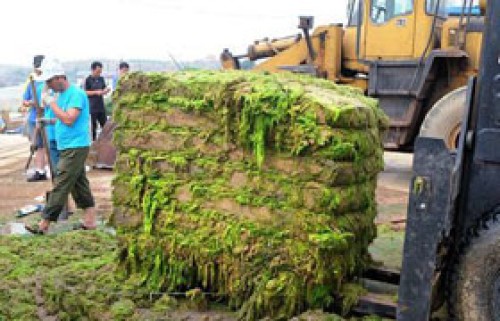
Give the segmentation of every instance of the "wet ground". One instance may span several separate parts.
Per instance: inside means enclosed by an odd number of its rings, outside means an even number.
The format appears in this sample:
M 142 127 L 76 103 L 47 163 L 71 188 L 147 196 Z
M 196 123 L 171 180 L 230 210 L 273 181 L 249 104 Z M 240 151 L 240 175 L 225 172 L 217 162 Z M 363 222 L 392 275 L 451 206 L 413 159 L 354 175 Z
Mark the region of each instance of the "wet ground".
M 375 260 L 383 262 L 386 267 L 398 269 L 401 267 L 404 239 L 404 231 L 406 224 L 409 185 L 412 175 L 412 167 L 413 155 L 408 153 L 396 153 L 386 152 L 384 156 L 385 164 L 385 170 L 379 175 L 377 191 L 378 215 L 376 221 L 378 228 L 378 236 L 371 246 L 370 251 Z
M 39 182 L 26 182 L 27 177 L 25 171 L 25 166 L 27 162 L 29 154 L 29 142 L 26 137 L 18 135 L 10 135 L 2 134 L 0 137 L 0 234 L 10 233 L 12 229 L 22 232 L 19 224 L 11 224 L 15 223 L 34 223 L 40 218 L 39 213 L 34 213 L 23 218 L 16 218 L 17 211 L 22 208 L 31 205 L 44 204 L 39 200 L 44 197 L 45 193 L 51 189 L 51 180 Z M 111 211 L 111 182 L 113 175 L 112 171 L 104 170 L 90 170 L 87 174 L 96 200 L 98 217 L 101 221 L 105 221 Z M 63 222 L 54 227 L 54 231 L 66 228 L 70 225 L 79 220 L 81 213 L 79 211 L 67 222 Z

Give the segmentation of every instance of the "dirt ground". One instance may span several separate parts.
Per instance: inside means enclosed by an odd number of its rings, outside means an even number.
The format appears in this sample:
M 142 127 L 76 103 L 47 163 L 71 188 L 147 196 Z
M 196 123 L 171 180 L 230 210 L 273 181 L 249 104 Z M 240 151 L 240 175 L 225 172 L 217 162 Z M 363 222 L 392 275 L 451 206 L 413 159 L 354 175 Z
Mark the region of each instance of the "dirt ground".
M 385 168 L 383 172 L 379 174 L 376 198 L 378 205 L 378 215 L 376 221 L 378 228 L 378 236 L 372 244 L 370 248 L 370 252 L 375 260 L 381 262 L 387 267 L 400 270 L 402 263 L 404 236 L 404 231 L 406 224 L 409 185 L 412 175 L 412 167 L 413 155 L 406 153 L 398 153 L 386 152 L 384 156 Z
M 16 211 L 25 206 L 39 204 L 41 203 L 34 198 L 45 195 L 45 192 L 51 189 L 51 181 L 35 182 L 27 182 L 24 168 L 28 159 L 29 153 L 29 142 L 26 137 L 18 135 L 0 135 L 0 226 L 10 222 L 30 222 L 39 218 L 39 215 L 34 214 L 22 219 L 15 218 Z M 112 171 L 106 170 L 89 170 L 88 175 L 96 201 L 98 216 L 102 220 L 108 217 L 112 208 L 111 199 L 111 182 L 113 175 Z
M 403 224 L 406 218 L 406 209 L 408 198 L 409 185 L 412 173 L 411 169 L 413 158 L 412 154 L 404 153 L 396 153 L 386 152 L 384 156 L 385 168 L 383 172 L 379 174 L 377 190 L 377 199 L 379 214 L 377 221 L 378 224 Z

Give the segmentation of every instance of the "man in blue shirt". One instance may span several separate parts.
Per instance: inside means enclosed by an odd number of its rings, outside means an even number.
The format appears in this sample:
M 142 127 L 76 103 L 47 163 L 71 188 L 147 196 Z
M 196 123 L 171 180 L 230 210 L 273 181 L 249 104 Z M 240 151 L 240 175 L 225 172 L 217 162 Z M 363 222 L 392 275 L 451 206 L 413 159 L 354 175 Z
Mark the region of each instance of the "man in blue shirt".
M 63 209 L 70 193 L 78 208 L 84 209 L 84 221 L 78 227 L 84 229 L 96 229 L 95 205 L 89 182 L 86 176 L 85 163 L 91 142 L 90 131 L 90 121 L 89 102 L 85 92 L 79 88 L 69 83 L 61 66 L 58 61 L 44 61 L 42 68 L 42 76 L 46 81 L 46 85 L 55 92 L 57 96 L 51 95 L 47 90 L 42 93 L 43 106 L 48 105 L 56 117 L 55 130 L 55 137 L 60 156 L 57 166 L 57 174 L 54 180 L 54 187 L 48 198 L 46 206 L 42 214 L 42 221 L 35 227 L 26 226 L 27 230 L 36 234 L 43 234 L 47 232 L 51 222 L 55 222 Z
M 35 150 L 34 159 L 34 171 L 33 175 L 27 178 L 28 182 L 47 180 L 47 176 L 45 170 L 47 164 L 45 150 L 40 133 L 34 138 L 36 131 L 36 120 L 37 114 L 35 100 L 31 85 L 29 83 L 23 95 L 23 106 L 29 109 L 28 119 L 27 124 L 29 137 Z M 40 94 L 45 82 L 38 80 L 41 72 L 39 68 L 44 57 L 42 56 L 35 56 L 33 64 L 35 76 L 35 87 L 38 94 L 39 103 L 41 103 L 40 98 Z

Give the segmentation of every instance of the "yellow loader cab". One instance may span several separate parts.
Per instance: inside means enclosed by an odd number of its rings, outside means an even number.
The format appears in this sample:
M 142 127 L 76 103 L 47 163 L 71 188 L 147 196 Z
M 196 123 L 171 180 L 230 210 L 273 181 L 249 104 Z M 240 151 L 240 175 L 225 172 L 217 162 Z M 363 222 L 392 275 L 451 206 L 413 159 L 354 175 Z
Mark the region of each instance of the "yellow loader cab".
M 459 133 L 466 93 L 465 87 L 470 76 L 477 74 L 484 24 L 483 9 L 486 1 L 468 0 L 350 0 L 348 4 L 348 22 L 345 27 L 339 24 L 318 27 L 309 35 L 313 22 L 312 17 L 301 17 L 299 27 L 303 31 L 301 35 L 272 40 L 266 39 L 256 41 L 244 55 L 234 56 L 226 48 L 220 58 L 224 69 L 240 69 L 240 59 L 255 61 L 268 58 L 256 66 L 252 69 L 273 72 L 288 71 L 313 74 L 336 82 L 360 87 L 368 95 L 379 99 L 381 107 L 391 118 L 390 128 L 385 137 L 385 148 L 396 150 L 410 150 L 417 135 L 443 138 L 450 149 L 455 148 Z

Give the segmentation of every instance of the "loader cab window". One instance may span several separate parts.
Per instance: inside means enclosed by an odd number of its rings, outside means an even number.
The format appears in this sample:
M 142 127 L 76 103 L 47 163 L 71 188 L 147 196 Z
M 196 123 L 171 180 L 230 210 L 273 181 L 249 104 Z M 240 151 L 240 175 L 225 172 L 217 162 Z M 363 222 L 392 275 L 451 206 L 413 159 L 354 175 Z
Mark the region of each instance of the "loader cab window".
M 352 26 L 357 26 L 361 23 L 362 17 L 362 13 L 363 5 L 362 0 L 360 4 L 360 0 L 350 0 L 348 1 L 348 5 L 347 12 L 348 22 L 347 26 L 351 27 Z
M 447 9 L 446 0 L 427 0 L 426 3 L 426 10 L 427 14 L 432 15 L 436 14 L 441 17 L 446 17 L 447 15 Z M 463 3 L 463 0 L 457 0 L 460 1 Z
M 371 5 L 371 13 L 370 13 L 372 21 L 377 24 L 382 24 L 387 22 L 395 17 L 409 14 L 413 12 L 413 0 L 372 0 Z
M 474 16 L 481 16 L 481 12 L 479 4 L 479 0 L 472 0 L 472 7 L 470 7 L 470 0 L 467 1 L 464 9 L 464 0 L 441 0 L 442 11 L 445 11 L 439 15 L 452 16 L 461 16 L 462 12 L 466 15 L 470 14 Z M 435 10 L 435 2 L 438 0 L 427 0 L 426 9 L 428 14 L 434 14 Z

